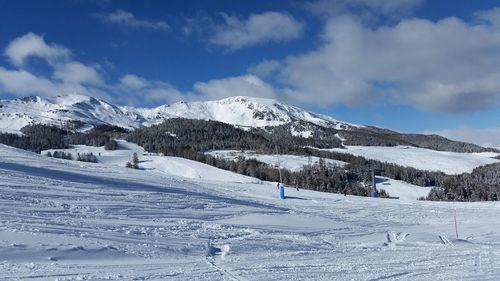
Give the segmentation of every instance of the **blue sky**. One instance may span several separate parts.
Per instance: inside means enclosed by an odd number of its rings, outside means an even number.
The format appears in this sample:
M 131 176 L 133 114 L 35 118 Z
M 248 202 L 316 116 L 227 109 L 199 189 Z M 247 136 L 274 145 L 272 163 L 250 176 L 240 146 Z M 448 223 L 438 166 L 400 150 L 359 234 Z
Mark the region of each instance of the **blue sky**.
M 116 1 L 112 0 L 28 1 L 0 1 L 0 99 L 8 99 L 30 95 L 46 96 L 69 93 L 97 96 L 118 104 L 149 107 L 181 100 L 210 100 L 235 95 L 247 95 L 273 98 L 352 122 L 378 126 L 404 132 L 436 132 L 451 138 L 485 144 L 500 145 L 500 9 L 496 9 L 497 1 L 356 0 L 266 1 Z

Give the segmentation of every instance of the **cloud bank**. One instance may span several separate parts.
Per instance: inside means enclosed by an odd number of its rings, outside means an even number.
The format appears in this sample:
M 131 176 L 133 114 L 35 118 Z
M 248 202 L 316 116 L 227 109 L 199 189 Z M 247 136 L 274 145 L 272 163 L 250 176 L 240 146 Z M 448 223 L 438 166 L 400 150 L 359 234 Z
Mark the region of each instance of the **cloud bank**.
M 500 24 L 500 11 L 491 11 L 477 23 L 469 23 L 457 18 L 446 18 L 436 22 L 416 18 L 400 20 L 396 25 L 383 25 L 372 29 L 352 16 L 337 16 L 327 22 L 322 34 L 322 44 L 317 48 L 307 53 L 291 56 L 276 62 L 265 61 L 252 69 L 256 70 L 272 69 L 276 74 L 274 79 L 294 91 L 294 99 L 298 102 L 303 102 L 313 105 L 321 105 L 346 104 L 350 105 L 365 104 L 382 101 L 392 103 L 409 105 L 425 111 L 444 112 L 457 114 L 482 110 L 500 104 Z
M 471 143 L 477 144 L 481 146 L 488 147 L 492 147 L 500 149 L 500 127 L 496 128 L 488 128 L 484 129 L 468 128 L 450 129 L 446 129 L 434 131 L 427 131 L 423 133 L 430 134 L 437 134 L 453 140 L 461 141 Z

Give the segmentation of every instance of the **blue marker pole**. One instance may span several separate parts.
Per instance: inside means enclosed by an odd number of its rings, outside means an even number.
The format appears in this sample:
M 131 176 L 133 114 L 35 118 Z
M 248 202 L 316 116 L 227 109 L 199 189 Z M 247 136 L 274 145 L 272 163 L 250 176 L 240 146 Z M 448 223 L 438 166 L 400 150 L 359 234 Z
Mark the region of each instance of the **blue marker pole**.
M 282 182 L 280 185 L 280 199 L 285 199 L 284 190 L 284 185 Z

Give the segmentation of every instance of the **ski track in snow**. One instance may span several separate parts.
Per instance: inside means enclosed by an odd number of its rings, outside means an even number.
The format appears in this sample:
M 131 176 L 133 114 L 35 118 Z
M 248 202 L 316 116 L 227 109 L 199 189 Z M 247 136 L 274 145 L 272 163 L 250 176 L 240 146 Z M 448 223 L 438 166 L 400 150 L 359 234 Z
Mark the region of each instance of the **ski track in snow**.
M 133 170 L 118 166 L 53 159 L 0 145 L 0 280 L 431 280 L 500 280 L 500 227 L 497 219 L 500 208 L 498 202 L 475 203 L 415 202 L 327 194 L 303 190 L 286 189 L 287 200 L 279 200 L 274 183 L 234 182 L 184 178 L 150 170 Z M 455 238 L 453 215 L 457 211 L 459 238 Z

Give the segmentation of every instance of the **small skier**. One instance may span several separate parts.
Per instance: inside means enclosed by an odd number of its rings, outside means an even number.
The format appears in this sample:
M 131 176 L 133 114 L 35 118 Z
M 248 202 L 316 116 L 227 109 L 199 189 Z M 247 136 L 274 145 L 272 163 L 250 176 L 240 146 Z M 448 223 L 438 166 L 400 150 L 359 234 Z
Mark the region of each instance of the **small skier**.
M 280 187 L 280 182 L 278 180 L 277 184 L 277 188 L 279 191 Z
M 497 194 L 495 191 L 493 195 L 492 194 L 492 199 L 493 201 L 497 201 L 498 199 Z

